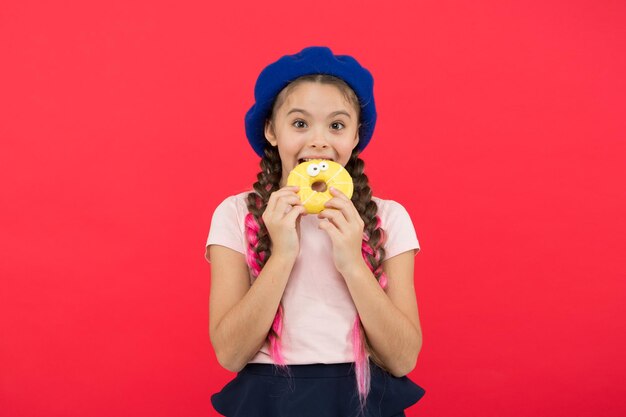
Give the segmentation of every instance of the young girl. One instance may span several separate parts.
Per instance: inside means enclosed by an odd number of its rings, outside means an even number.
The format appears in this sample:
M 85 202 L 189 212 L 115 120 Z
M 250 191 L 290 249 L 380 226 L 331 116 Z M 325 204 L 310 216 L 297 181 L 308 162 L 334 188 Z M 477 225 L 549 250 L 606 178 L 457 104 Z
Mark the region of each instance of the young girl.
M 330 417 L 373 416 L 404 416 L 404 409 L 417 402 L 426 392 L 406 376 L 414 367 L 423 342 L 413 284 L 414 257 L 420 247 L 409 215 L 400 203 L 373 197 L 359 154 L 368 145 L 375 126 L 376 116 L 371 73 L 350 56 L 335 56 L 327 47 L 309 47 L 294 55 L 284 56 L 261 71 L 255 86 L 255 103 L 245 116 L 246 135 L 253 149 L 261 158 L 261 170 L 252 190 L 227 197 L 215 210 L 208 238 L 206 257 L 211 264 L 210 336 L 219 364 L 238 375 L 210 399 L 215 409 L 224 416 L 326 416 Z M 332 197 L 318 215 L 307 214 L 294 186 L 286 186 L 287 176 L 295 166 L 307 159 L 328 159 L 343 165 L 353 179 L 354 191 L 351 199 L 331 187 Z

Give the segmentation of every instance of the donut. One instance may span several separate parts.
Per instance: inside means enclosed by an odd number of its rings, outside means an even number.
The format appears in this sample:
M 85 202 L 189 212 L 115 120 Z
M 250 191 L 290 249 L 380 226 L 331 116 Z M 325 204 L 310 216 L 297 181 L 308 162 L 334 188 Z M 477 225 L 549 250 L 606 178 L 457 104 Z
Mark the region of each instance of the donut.
M 330 193 L 331 186 L 341 191 L 350 199 L 353 193 L 353 182 L 351 177 L 342 165 L 333 161 L 320 159 L 313 159 L 299 164 L 290 172 L 287 181 L 287 186 L 300 186 L 298 193 L 302 203 L 309 214 L 316 214 L 320 212 L 325 208 L 324 204 L 333 197 Z M 316 191 L 312 186 L 317 183 L 324 183 L 326 188 L 322 191 Z

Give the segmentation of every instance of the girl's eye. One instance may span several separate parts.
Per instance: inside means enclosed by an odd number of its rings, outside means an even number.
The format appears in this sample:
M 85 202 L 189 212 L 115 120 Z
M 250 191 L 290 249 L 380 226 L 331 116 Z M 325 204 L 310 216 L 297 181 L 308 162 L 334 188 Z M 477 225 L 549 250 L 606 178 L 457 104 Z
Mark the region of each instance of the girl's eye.
M 304 121 L 300 120 L 295 120 L 297 121 L 294 121 L 293 125 L 298 128 L 302 128 L 306 126 L 306 123 Z
M 345 126 L 342 122 L 335 122 L 330 125 L 334 128 L 332 129 L 340 130 L 346 127 Z M 336 129 L 337 126 L 341 126 L 340 127 Z

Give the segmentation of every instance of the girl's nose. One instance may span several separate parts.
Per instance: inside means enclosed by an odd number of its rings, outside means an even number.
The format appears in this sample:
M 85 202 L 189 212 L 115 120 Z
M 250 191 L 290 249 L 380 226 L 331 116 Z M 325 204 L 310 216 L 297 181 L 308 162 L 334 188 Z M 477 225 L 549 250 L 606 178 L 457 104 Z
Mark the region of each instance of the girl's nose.
M 309 146 L 315 148 L 327 148 L 329 145 L 328 141 L 324 133 L 325 132 L 315 131 L 309 143 Z

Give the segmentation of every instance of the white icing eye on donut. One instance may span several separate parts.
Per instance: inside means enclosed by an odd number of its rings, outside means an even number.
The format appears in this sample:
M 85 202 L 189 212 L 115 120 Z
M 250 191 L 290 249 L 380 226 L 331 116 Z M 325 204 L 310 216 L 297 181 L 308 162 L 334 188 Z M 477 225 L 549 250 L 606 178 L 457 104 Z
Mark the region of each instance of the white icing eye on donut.
M 310 164 L 307 168 L 307 174 L 311 176 L 316 176 L 319 174 L 320 170 L 320 166 L 317 164 Z
M 319 167 L 321 171 L 325 171 L 328 170 L 329 166 L 330 165 L 326 162 L 321 162 L 319 165 Z

